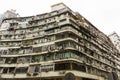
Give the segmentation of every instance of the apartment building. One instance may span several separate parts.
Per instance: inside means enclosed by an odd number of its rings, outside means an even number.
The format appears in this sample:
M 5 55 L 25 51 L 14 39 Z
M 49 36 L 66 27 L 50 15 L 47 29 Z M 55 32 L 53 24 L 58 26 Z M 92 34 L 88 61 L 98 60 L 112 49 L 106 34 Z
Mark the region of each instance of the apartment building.
M 4 27 L 4 29 L 1 29 L 0 34 L 0 80 L 119 80 L 120 68 L 119 60 L 118 58 L 120 55 L 116 48 L 113 45 L 109 38 L 103 33 L 82 16 L 78 13 L 73 11 L 63 3 L 59 3 L 52 6 L 51 5 L 52 10 L 51 12 L 37 15 L 35 16 L 22 17 L 12 18 L 8 18 L 3 20 L 1 27 Z

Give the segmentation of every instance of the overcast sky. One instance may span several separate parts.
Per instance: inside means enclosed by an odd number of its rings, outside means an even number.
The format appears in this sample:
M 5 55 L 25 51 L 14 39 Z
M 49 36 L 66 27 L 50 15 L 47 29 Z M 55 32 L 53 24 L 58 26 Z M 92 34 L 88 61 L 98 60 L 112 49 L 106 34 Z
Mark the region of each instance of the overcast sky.
M 20 15 L 21 16 L 30 16 L 43 13 L 48 12 L 52 11 L 51 10 L 50 6 L 57 3 L 62 2 L 64 3 L 74 11 L 76 12 L 76 11 L 80 13 L 82 15 L 94 25 L 103 32 L 108 35 L 109 34 L 113 32 L 114 31 L 118 33 L 120 36 L 120 0 L 0 0 L 0 13 L 4 13 L 6 10 L 15 9 Z

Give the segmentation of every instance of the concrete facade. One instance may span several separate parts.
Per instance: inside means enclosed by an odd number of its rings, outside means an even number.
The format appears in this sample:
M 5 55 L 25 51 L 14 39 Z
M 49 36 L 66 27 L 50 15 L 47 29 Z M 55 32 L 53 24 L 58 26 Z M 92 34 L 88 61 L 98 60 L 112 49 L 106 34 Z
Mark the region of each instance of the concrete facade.
M 55 5 L 51 6 L 52 10 L 52 12 L 47 13 L 34 16 L 11 18 L 9 18 L 5 19 L 2 24 L 3 28 L 6 24 L 7 26 L 8 27 L 0 31 L 0 80 L 54 80 L 118 80 L 119 75 L 117 74 L 120 74 L 120 69 L 117 67 L 120 67 L 120 64 L 116 63 L 120 61 L 118 59 L 119 55 L 117 50 L 114 46 L 110 40 L 105 34 L 98 30 L 98 29 L 82 16 L 80 14 L 73 11 L 64 4 L 60 3 Z

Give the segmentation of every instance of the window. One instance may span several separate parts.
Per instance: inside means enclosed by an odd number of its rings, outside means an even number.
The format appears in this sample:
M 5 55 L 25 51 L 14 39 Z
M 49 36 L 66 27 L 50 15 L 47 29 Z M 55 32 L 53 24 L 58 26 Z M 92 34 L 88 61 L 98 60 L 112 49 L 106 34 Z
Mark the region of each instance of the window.
M 54 69 L 54 64 L 42 64 L 40 67 L 40 71 L 43 72 L 53 71 Z
M 15 67 L 10 67 L 8 73 L 14 73 L 15 69 Z
M 33 50 L 34 53 L 37 53 L 42 51 L 42 47 L 34 47 Z
M 29 67 L 29 71 L 30 73 L 34 73 L 39 72 L 40 68 L 40 66 L 38 65 L 33 65 Z
M 31 62 L 40 62 L 40 59 L 42 59 L 41 56 L 37 55 L 38 56 L 32 56 L 32 58 Z
M 4 68 L 3 71 L 3 73 L 7 73 L 8 72 L 8 68 Z
M 4 64 L 5 62 L 5 58 L 0 58 L 0 64 Z
M 58 63 L 60 64 L 55 64 L 55 70 L 70 70 L 70 63 Z
M 73 63 L 72 66 L 73 66 L 73 70 L 77 70 L 81 71 L 86 72 L 86 67 L 84 65 L 76 64 L 78 63 Z
M 28 67 L 19 67 L 17 68 L 16 69 L 16 73 L 27 73 Z
M 22 57 L 18 58 L 18 61 L 16 62 L 21 63 L 29 63 L 31 59 L 29 58 L 31 57 Z
M 5 55 L 9 53 L 10 52 L 6 49 L 0 49 L 0 55 Z
M 6 63 L 11 64 L 12 63 L 16 63 L 17 62 L 17 58 L 15 57 L 11 57 L 13 58 L 6 58 L 5 64 Z

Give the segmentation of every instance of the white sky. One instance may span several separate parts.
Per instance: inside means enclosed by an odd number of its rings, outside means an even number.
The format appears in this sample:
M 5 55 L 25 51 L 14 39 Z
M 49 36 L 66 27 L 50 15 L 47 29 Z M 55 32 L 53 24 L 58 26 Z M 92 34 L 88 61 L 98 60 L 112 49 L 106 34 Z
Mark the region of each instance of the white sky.
M 20 15 L 21 16 L 30 16 L 43 13 L 48 12 L 52 11 L 51 10 L 50 6 L 57 3 L 62 2 L 64 3 L 74 11 L 76 12 L 76 11 L 80 13 L 82 15 L 94 25 L 103 32 L 108 35 L 109 34 L 113 32 L 114 31 L 118 33 L 120 36 L 120 0 L 0 0 L 0 13 L 4 13 L 6 10 L 15 9 Z

